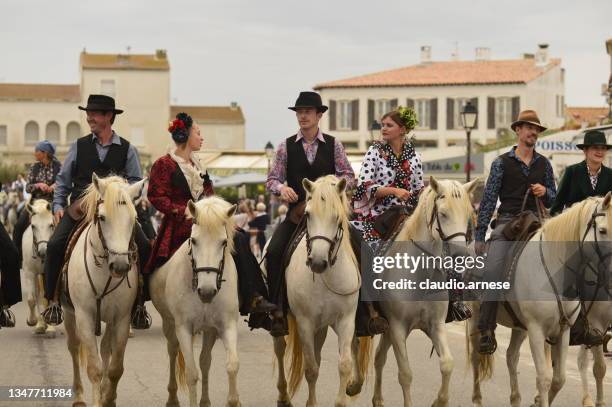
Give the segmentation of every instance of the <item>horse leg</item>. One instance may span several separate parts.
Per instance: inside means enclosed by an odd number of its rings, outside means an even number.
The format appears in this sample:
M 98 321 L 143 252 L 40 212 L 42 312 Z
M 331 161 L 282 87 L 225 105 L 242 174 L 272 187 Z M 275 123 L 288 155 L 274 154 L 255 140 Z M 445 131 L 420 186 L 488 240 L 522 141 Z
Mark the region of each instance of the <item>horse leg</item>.
M 482 379 L 480 376 L 480 360 L 482 356 L 478 353 L 479 341 L 479 331 L 477 327 L 477 322 L 479 319 L 479 308 L 478 303 L 472 303 L 473 307 L 473 313 L 472 318 L 467 321 L 466 328 L 466 345 L 468 353 L 468 357 L 471 363 L 473 378 L 472 403 L 474 407 L 482 407 L 482 394 L 480 384 Z
M 211 403 L 209 397 L 209 374 L 211 363 L 211 352 L 217 337 L 216 333 L 215 331 L 205 330 L 202 335 L 202 349 L 200 355 L 200 367 L 202 374 L 202 393 L 200 403 L 200 407 L 210 407 Z
M 278 373 L 277 386 L 278 392 L 277 407 L 291 407 L 290 397 L 289 397 L 287 389 L 287 383 L 285 374 L 284 363 L 284 358 L 286 347 L 286 342 L 284 337 L 273 337 L 274 350 L 278 365 Z
M 176 336 L 174 322 L 163 316 L 162 313 L 162 329 L 167 341 L 167 350 L 169 358 L 170 367 L 168 387 L 167 386 L 168 394 L 168 399 L 166 403 L 166 407 L 179 407 L 179 402 L 177 392 L 178 388 L 176 376 L 176 364 L 179 348 L 178 338 Z
M 605 407 L 604 394 L 603 380 L 605 376 L 607 368 L 605 359 L 603 351 L 603 345 L 599 345 L 591 348 L 594 357 L 593 372 L 596 382 L 597 396 L 596 403 L 596 407 Z
M 180 349 L 183 354 L 185 360 L 186 376 L 186 380 L 189 391 L 190 407 L 197 407 L 197 389 L 196 387 L 198 379 L 198 373 L 193 354 L 193 339 L 192 330 L 188 327 L 184 325 L 176 326 L 176 335 L 179 341 Z
M 29 315 L 26 321 L 27 325 L 31 327 L 35 325 L 34 333 L 44 333 L 44 329 L 40 332 L 39 324 L 40 325 L 38 316 L 36 312 L 37 298 L 36 282 L 31 272 L 28 267 L 23 267 L 23 271 L 25 286 L 27 294 L 27 302 L 29 310 Z
M 565 383 L 566 379 L 566 363 L 569 346 L 569 328 L 564 330 L 563 330 L 556 344 L 552 348 L 553 375 L 551 385 L 549 392 L 549 402 L 551 404 L 554 399 Z
M 384 402 L 382 392 L 382 375 L 384 366 L 386 362 L 388 351 L 391 346 L 390 338 L 388 332 L 380 336 L 380 340 L 375 355 L 375 377 L 374 394 L 372 400 L 373 407 L 384 407 Z
M 343 407 L 347 405 L 348 401 L 348 397 L 346 393 L 347 386 L 350 378 L 352 366 L 352 343 L 355 329 L 354 325 L 355 315 L 351 314 L 340 321 L 336 326 L 336 331 L 338 336 L 339 358 L 338 368 L 340 380 L 339 388 L 335 403 L 335 407 Z M 317 361 L 317 370 L 320 365 Z
M 239 361 L 237 349 L 237 329 L 235 321 L 232 321 L 224 330 L 221 335 L 222 340 L 226 351 L 226 370 L 228 375 L 229 391 L 226 403 L 227 407 L 240 407 L 239 395 L 237 385 L 237 376 L 239 368 Z
M 429 333 L 429 337 L 431 338 L 433 345 L 440 358 L 440 370 L 442 378 L 442 383 L 436 400 L 433 404 L 434 407 L 444 407 L 448 406 L 449 396 L 449 387 L 451 375 L 454 367 L 454 361 L 449 348 L 448 341 L 447 332 L 445 324 L 442 322 L 434 325 Z
M 352 356 L 352 372 L 351 379 L 347 387 L 346 392 L 348 396 L 354 396 L 360 393 L 364 382 L 365 378 L 361 371 L 359 367 L 359 351 L 360 343 L 361 339 L 355 336 L 354 335 L 351 346 Z
M 540 327 L 534 324 L 527 326 L 530 347 L 533 360 L 535 365 L 537 377 L 536 382 L 538 393 L 536 400 L 539 404 L 540 407 L 549 407 L 548 391 L 549 391 L 551 381 L 545 347 L 545 337 Z
M 79 356 L 80 342 L 77 335 L 74 315 L 70 312 L 66 312 L 65 315 L 64 325 L 67 339 L 67 346 L 72 359 L 73 373 L 73 387 L 75 394 L 75 398 L 73 404 L 74 407 L 82 407 L 86 406 L 83 395 L 84 391 L 80 373 L 80 361 Z
M 390 336 L 398 367 L 398 380 L 402 388 L 404 400 L 404 407 L 408 407 L 412 406 L 410 392 L 410 388 L 412 380 L 412 373 L 409 365 L 409 361 L 407 353 L 406 342 L 408 334 L 409 333 L 406 327 L 401 324 L 390 325 Z
M 116 403 L 118 383 L 124 372 L 124 356 L 129 334 L 130 321 L 131 315 L 127 314 L 124 318 L 115 325 L 106 327 L 106 329 L 113 328 L 111 332 L 111 358 L 106 373 L 109 383 L 108 389 L 104 394 L 104 405 L 110 407 L 114 407 Z
M 506 354 L 506 362 L 509 373 L 511 390 L 510 401 L 512 407 L 520 407 L 521 403 L 521 398 L 518 380 L 518 364 L 520 356 L 520 349 L 522 344 L 527 337 L 527 333 L 523 330 L 513 329 L 511 333 L 511 339 Z
M 313 407 L 317 406 L 316 393 L 316 384 L 319 372 L 319 366 L 316 359 L 314 343 L 314 336 L 313 329 L 307 321 L 301 321 L 300 325 L 298 325 L 299 334 L 299 338 L 302 344 L 302 348 L 304 361 L 305 375 L 308 384 L 309 392 L 308 399 L 306 405 L 308 407 Z
M 577 359 L 577 364 L 580 374 L 581 378 L 582 390 L 582 407 L 594 407 L 595 405 L 589 392 L 588 385 L 588 374 L 587 370 L 589 365 L 588 354 L 588 349 L 583 345 L 581 345 L 578 352 Z
M 92 392 L 93 406 L 97 407 L 101 406 L 101 382 L 103 373 L 102 368 L 102 362 L 98 353 L 98 350 L 96 338 L 94 334 L 94 322 L 89 315 L 85 315 L 81 312 L 75 309 L 76 325 L 78 328 L 78 332 L 81 343 L 87 355 L 87 371 L 88 377 L 92 385 Z
M 109 390 L 108 390 L 110 383 L 109 384 L 108 370 L 112 352 L 112 338 L 114 327 L 112 324 L 107 324 L 104 331 L 100 344 L 100 352 L 102 363 L 102 372 L 101 391 L 103 402 L 108 399 L 105 396 Z

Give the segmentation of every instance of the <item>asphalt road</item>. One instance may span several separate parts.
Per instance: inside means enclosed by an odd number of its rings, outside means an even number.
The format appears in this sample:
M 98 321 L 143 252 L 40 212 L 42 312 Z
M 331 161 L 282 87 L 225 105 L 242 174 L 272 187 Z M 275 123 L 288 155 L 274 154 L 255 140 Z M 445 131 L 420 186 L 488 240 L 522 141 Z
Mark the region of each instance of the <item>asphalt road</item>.
M 62 327 L 58 327 L 57 336 L 53 338 L 32 334 L 32 328 L 25 326 L 26 305 L 22 303 L 14 307 L 17 318 L 17 328 L 0 330 L 0 385 L 35 386 L 70 385 L 72 381 L 72 367 Z M 129 340 L 125 361 L 125 372 L 119 384 L 117 405 L 133 407 L 164 406 L 167 397 L 168 359 L 159 316 L 150 305 L 154 320 L 152 328 L 145 331 L 137 331 L 135 337 Z M 239 347 L 240 367 L 238 382 L 242 406 L 276 406 L 275 370 L 273 360 L 272 340 L 266 332 L 249 331 L 243 323 L 239 332 Z M 437 356 L 429 357 L 431 345 L 426 335 L 417 330 L 407 341 L 413 374 L 412 397 L 415 406 L 429 406 L 435 399 L 440 381 Z M 451 381 L 450 406 L 471 406 L 471 372 L 466 364 L 464 330 L 463 324 L 449 324 L 449 335 L 455 366 Z M 509 336 L 508 329 L 499 328 L 498 339 L 500 347 L 496 355 L 496 371 L 493 379 L 483 384 L 484 403 L 488 406 L 509 405 L 509 381 L 504 358 Z M 331 332 L 323 349 L 317 396 L 321 406 L 333 405 L 338 383 L 337 369 L 336 336 Z M 213 406 L 224 406 L 227 393 L 227 379 L 224 368 L 225 356 L 222 344 L 218 340 L 213 351 L 213 362 L 211 372 L 211 400 Z M 571 348 L 568 360 L 567 381 L 554 406 L 579 406 L 582 398 L 579 373 L 576 366 L 576 348 Z M 519 367 L 519 379 L 524 405 L 528 405 L 535 393 L 535 371 L 526 340 L 522 349 Z M 384 373 L 383 388 L 386 406 L 403 406 L 402 395 L 397 379 L 397 366 L 391 349 Z M 373 390 L 373 376 L 371 376 L 360 396 L 352 401 L 353 406 L 370 406 Z M 65 406 L 71 403 L 46 402 L 42 403 L 0 401 L 0 406 Z M 306 388 L 305 382 L 293 403 L 296 407 L 305 405 Z M 612 403 L 612 376 L 609 372 L 604 384 L 608 397 L 608 403 Z M 91 394 L 88 378 L 83 370 L 84 383 L 88 402 Z M 187 394 L 179 393 L 182 405 L 187 405 Z M 607 359 L 608 372 L 612 371 L 612 361 Z M 591 380 L 591 390 L 595 386 Z

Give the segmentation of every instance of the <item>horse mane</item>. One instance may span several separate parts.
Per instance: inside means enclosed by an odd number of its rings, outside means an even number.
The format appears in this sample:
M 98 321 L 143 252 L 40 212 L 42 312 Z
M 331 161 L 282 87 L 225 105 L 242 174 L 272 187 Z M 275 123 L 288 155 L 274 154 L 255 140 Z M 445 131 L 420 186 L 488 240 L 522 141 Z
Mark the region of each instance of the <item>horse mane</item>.
M 51 213 L 51 211 L 47 209 L 49 203 L 47 200 L 43 199 L 35 199 L 30 205 L 32 209 L 32 213 L 34 214 L 38 214 L 42 213 L 47 212 Z
M 313 184 L 312 192 L 307 195 L 311 198 L 308 202 L 308 206 L 313 215 L 325 213 L 334 213 L 338 214 L 340 222 L 345 233 L 341 243 L 341 247 L 348 252 L 352 261 L 357 264 L 354 253 L 350 244 L 349 233 L 349 220 L 350 206 L 345 190 L 338 195 L 337 186 L 339 179 L 333 175 L 327 175 L 317 179 Z
M 545 236 L 547 241 L 578 241 L 582 238 L 581 234 L 581 225 L 588 223 L 595 207 L 604 198 L 596 197 L 590 197 L 582 201 L 573 204 L 570 208 L 545 222 L 541 230 Z M 608 229 L 612 229 L 612 205 L 607 208 Z
M 396 239 L 396 241 L 403 241 L 414 240 L 420 231 L 420 228 L 427 224 L 431 215 L 436 197 L 440 194 L 444 194 L 446 199 L 446 203 L 451 211 L 463 210 L 467 209 L 470 217 L 473 217 L 473 208 L 468 194 L 463 187 L 458 181 L 450 180 L 437 180 L 440 192 L 438 194 L 430 185 L 423 189 L 419 196 L 418 203 L 413 213 L 408 219 Z
M 227 214 L 232 205 L 223 199 L 216 196 L 209 196 L 195 203 L 197 210 L 197 217 L 195 221 L 197 225 L 202 227 L 206 230 L 212 231 L 218 233 L 224 230 L 228 236 L 227 247 L 230 253 L 234 253 L 234 242 L 233 238 L 235 233 L 235 221 L 233 216 L 227 217 Z M 190 213 L 187 217 L 191 218 Z
M 136 210 L 128 193 L 124 187 L 129 183 L 121 177 L 117 176 L 110 176 L 99 180 L 106 187 L 103 198 L 99 193 L 93 182 L 86 188 L 83 197 L 83 202 L 82 206 L 85 212 L 85 221 L 89 223 L 93 223 L 98 203 L 102 198 L 107 215 L 112 218 L 114 212 L 121 205 L 127 205 L 128 212 L 132 220 L 136 218 Z

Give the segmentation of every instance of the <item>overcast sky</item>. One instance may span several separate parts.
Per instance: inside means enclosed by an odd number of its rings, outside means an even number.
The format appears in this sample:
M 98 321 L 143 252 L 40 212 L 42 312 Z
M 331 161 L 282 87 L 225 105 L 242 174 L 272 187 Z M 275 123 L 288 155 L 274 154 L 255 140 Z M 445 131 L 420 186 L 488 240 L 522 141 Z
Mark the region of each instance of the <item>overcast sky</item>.
M 566 70 L 566 103 L 571 106 L 605 106 L 600 87 L 609 77 L 610 60 L 605 50 L 605 40 L 612 37 L 612 0 L 599 0 L 582 2 L 559 0 L 531 1 L 410 1 L 278 0 L 163 1 L 157 0 L 35 0 L 0 0 L 0 82 L 37 83 L 78 83 L 78 57 L 83 48 L 92 53 L 122 53 L 130 45 L 132 53 L 153 53 L 156 48 L 167 48 L 171 66 L 171 95 L 173 104 L 224 105 L 236 100 L 243 108 L 247 127 L 247 148 L 260 149 L 269 140 L 276 144 L 296 130 L 295 116 L 286 108 L 293 103 L 298 93 L 319 83 L 418 63 L 420 45 L 432 45 L 433 60 L 447 60 L 458 43 L 460 59 L 473 59 L 476 46 L 491 47 L 493 59 L 516 58 L 524 52 L 535 52 L 538 43 L 550 43 L 550 56 L 562 58 L 562 65 Z

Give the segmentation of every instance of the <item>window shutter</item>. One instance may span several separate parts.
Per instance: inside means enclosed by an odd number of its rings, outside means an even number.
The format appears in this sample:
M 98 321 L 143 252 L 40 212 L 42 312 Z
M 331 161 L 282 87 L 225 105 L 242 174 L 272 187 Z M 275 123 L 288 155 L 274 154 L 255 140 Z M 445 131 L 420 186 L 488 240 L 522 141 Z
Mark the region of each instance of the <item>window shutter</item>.
M 375 119 L 374 117 L 375 113 L 375 104 L 374 100 L 370 99 L 368 99 L 368 129 L 370 128 L 372 124 Z
M 330 100 L 329 103 L 329 130 L 331 131 L 335 131 L 337 127 L 336 114 L 336 101 L 334 100 Z
M 477 108 L 478 108 L 478 99 L 477 97 L 475 98 L 470 99 L 471 104 Z M 475 123 L 474 129 L 478 129 L 478 122 L 480 119 L 481 114 L 479 114 Z
M 412 99 L 408 98 L 406 101 L 406 107 L 413 109 L 415 108 L 415 104 L 414 99 Z
M 520 112 L 520 97 L 517 96 L 512 98 L 512 119 L 513 121 L 517 119 Z
M 446 101 L 447 101 L 446 118 L 446 128 L 450 130 L 450 129 L 454 129 L 455 125 L 454 120 L 454 108 L 455 100 L 451 98 L 447 98 Z
M 390 106 L 391 110 L 393 110 L 397 109 L 398 105 L 398 99 L 396 98 L 397 99 L 392 99 L 390 102 Z
M 438 101 L 436 97 L 435 99 L 431 99 L 429 103 L 430 107 L 430 123 L 429 127 L 433 130 L 437 129 L 438 114 L 437 113 L 437 103 Z
M 357 99 L 358 100 L 353 100 L 351 103 L 351 129 L 354 130 L 359 130 L 359 100 Z
M 487 99 L 487 128 L 490 129 L 495 129 L 495 98 L 489 97 Z

